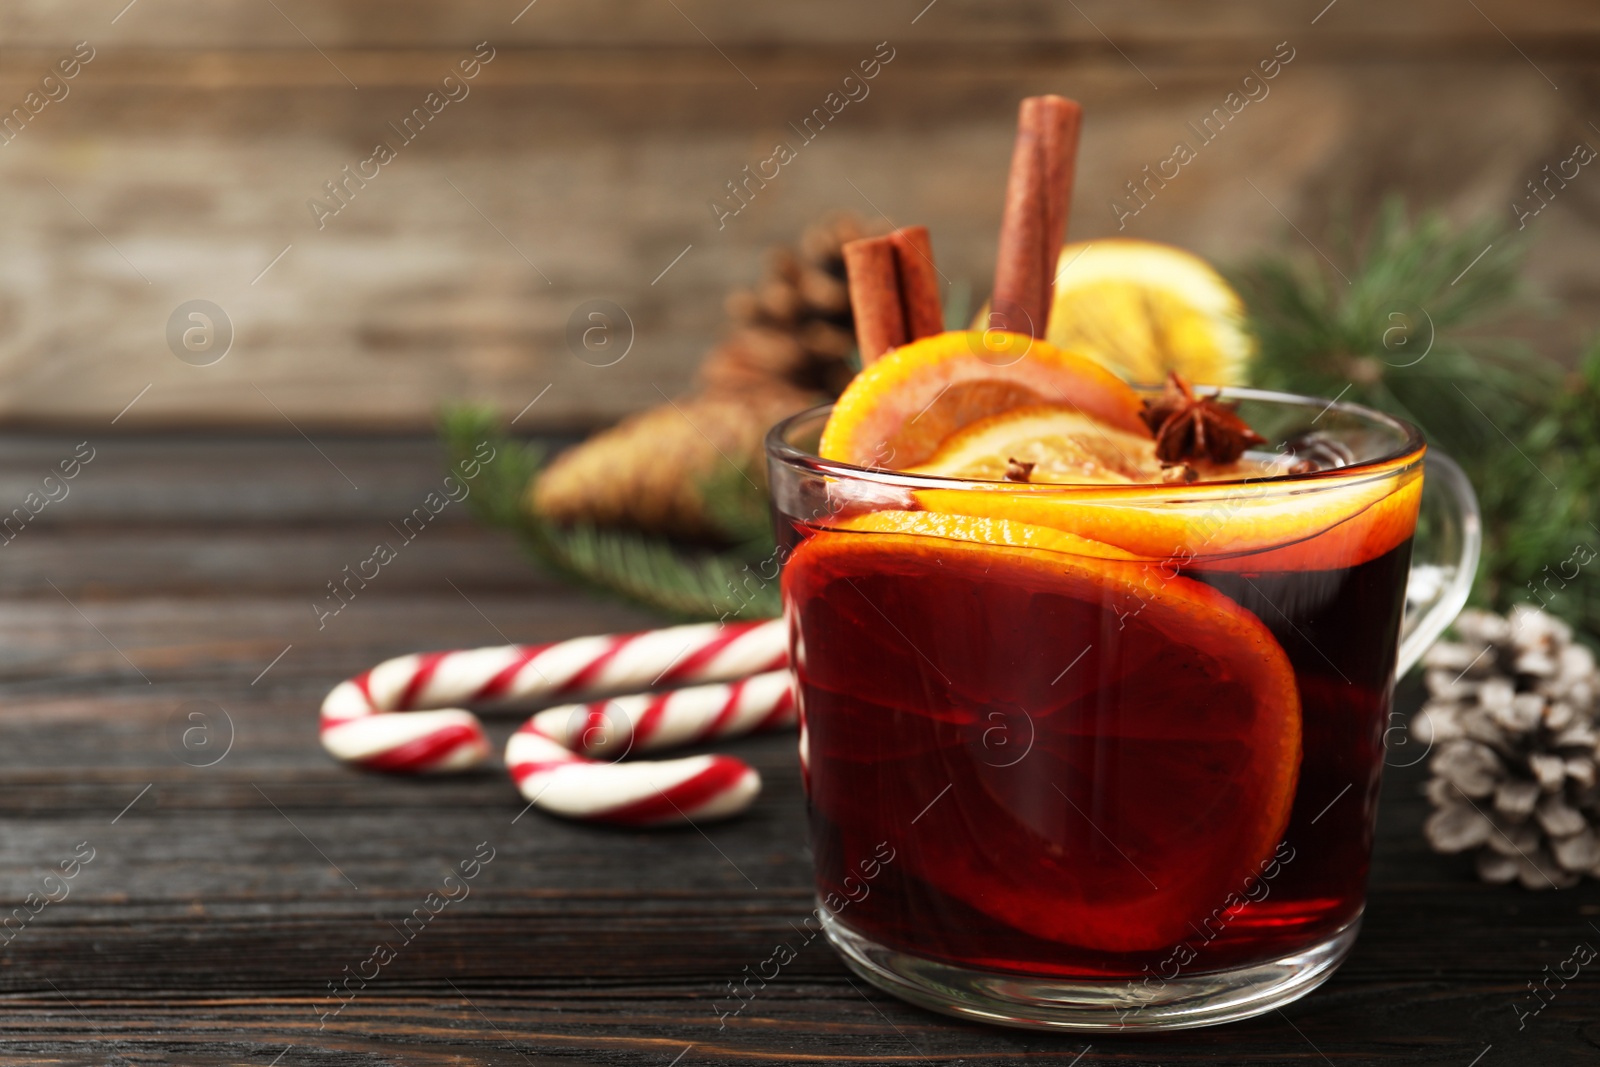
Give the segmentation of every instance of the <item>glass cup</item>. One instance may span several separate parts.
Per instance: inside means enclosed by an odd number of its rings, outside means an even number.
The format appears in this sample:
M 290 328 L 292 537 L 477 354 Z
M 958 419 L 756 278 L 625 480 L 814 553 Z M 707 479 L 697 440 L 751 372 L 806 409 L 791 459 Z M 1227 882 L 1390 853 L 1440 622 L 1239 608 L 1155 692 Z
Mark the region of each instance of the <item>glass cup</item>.
M 1458 466 L 1427 448 L 1415 427 L 1358 405 L 1232 388 L 1240 415 L 1269 441 L 1253 455 L 1288 472 L 1297 458 L 1321 458 L 1323 470 L 1250 480 L 1152 485 L 1029 485 L 916 476 L 822 460 L 814 452 L 828 407 L 780 423 L 767 438 L 771 492 L 779 531 L 820 913 L 829 938 L 853 970 L 880 988 L 931 1009 L 1018 1027 L 1110 1030 L 1197 1027 L 1252 1016 L 1296 999 L 1328 978 L 1350 950 L 1360 925 L 1394 683 L 1462 608 L 1481 545 L 1476 500 Z

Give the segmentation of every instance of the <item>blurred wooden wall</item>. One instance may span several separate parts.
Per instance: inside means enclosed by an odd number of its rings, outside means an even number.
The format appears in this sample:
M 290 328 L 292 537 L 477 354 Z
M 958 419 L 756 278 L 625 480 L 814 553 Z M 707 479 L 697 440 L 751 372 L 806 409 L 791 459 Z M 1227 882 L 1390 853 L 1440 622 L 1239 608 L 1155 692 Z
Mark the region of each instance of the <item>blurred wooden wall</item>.
M 137 396 L 116 428 L 219 424 L 266 429 L 423 427 L 446 397 L 489 399 L 514 415 L 539 396 L 518 427 L 590 425 L 682 389 L 720 324 L 722 294 L 756 275 L 763 249 L 831 209 L 930 224 L 944 272 L 986 291 L 1017 98 L 1044 90 L 1077 96 L 1088 112 L 1071 229 L 1076 238 L 1117 232 L 1112 201 L 1285 41 L 1295 58 L 1124 230 L 1227 260 L 1276 241 L 1320 240 L 1336 206 L 1364 215 L 1389 191 L 1467 218 L 1486 211 L 1506 218 L 1525 183 L 1584 140 L 1600 148 L 1600 6 L 1592 0 L 1215 0 L 825 1 L 760 5 L 717 0 L 484 0 L 13 0 L 0 7 L 0 108 L 23 107 L 46 75 L 83 40 L 96 56 L 0 148 L 0 420 L 104 426 Z M 1565 309 L 1536 328 L 1550 350 L 1567 355 L 1600 326 L 1600 168 L 1588 168 L 1535 220 L 1534 277 Z M 895 58 L 740 214 L 719 225 L 709 204 L 759 161 L 885 40 Z M 358 162 L 485 40 L 495 58 L 320 229 L 306 203 Z M 604 298 L 626 309 L 637 335 L 625 360 L 602 368 L 574 357 L 564 335 L 574 308 Z M 236 331 L 231 351 L 209 367 L 186 364 L 168 351 L 168 316 L 191 298 L 223 307 Z

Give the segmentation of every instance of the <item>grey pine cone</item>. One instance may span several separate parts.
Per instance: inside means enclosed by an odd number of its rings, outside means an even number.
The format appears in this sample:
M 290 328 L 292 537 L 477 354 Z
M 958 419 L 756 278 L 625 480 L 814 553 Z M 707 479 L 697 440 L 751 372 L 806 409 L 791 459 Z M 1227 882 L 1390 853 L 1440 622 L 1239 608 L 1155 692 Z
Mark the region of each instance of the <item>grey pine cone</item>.
M 1535 608 L 1519 606 L 1507 618 L 1475 609 L 1463 612 L 1454 626 L 1459 642 L 1439 642 L 1423 657 L 1429 700 L 1411 722 L 1411 734 L 1431 750 L 1427 794 L 1435 809 L 1423 828 L 1431 847 L 1442 853 L 1475 852 L 1478 875 L 1493 884 L 1517 881 L 1531 890 L 1574 886 L 1584 874 L 1600 879 L 1600 789 L 1597 785 L 1596 699 L 1600 686 L 1594 654 L 1572 640 L 1572 630 L 1560 620 Z

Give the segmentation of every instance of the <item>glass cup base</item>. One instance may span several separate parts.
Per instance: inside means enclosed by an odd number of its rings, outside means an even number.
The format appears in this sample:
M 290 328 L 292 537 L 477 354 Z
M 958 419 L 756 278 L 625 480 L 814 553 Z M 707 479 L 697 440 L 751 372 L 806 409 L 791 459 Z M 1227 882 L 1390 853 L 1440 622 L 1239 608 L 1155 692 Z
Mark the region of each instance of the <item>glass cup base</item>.
M 1297 1000 L 1327 980 L 1347 956 L 1360 930 L 1359 916 L 1329 938 L 1292 955 L 1253 966 L 1171 978 L 1148 996 L 1136 996 L 1129 980 L 1103 981 L 1038 978 L 981 971 L 943 963 L 887 948 L 859 934 L 819 906 L 827 936 L 851 970 L 880 989 L 919 1006 L 945 1014 L 976 1019 L 1003 1026 L 1037 1030 L 1120 1031 L 1173 1030 L 1215 1025 L 1256 1016 Z

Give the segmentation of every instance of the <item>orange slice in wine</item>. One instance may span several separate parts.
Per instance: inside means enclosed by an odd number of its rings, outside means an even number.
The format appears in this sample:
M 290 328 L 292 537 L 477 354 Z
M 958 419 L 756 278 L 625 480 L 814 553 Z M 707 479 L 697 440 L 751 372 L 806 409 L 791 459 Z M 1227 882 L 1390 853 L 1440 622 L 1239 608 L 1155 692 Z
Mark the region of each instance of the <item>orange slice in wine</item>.
M 1420 502 L 1421 451 L 1388 462 L 1287 481 L 1272 460 L 1247 457 L 1229 468 L 1200 466 L 1198 483 L 1165 485 L 1150 437 L 1119 430 L 1075 409 L 1036 404 L 991 415 L 955 431 L 909 473 L 975 480 L 969 488 L 917 490 L 914 499 L 929 511 L 1009 520 L 1059 529 L 1147 560 L 1239 570 L 1334 569 L 1355 566 L 1388 552 L 1411 535 Z M 1009 480 L 1025 472 L 1027 481 Z
M 1251 613 L 1198 581 L 1168 576 L 1159 565 L 1080 556 L 1081 539 L 1064 531 L 1003 520 L 893 510 L 855 518 L 803 541 L 784 568 L 785 597 L 795 620 L 813 802 L 823 816 L 845 827 L 862 818 L 904 829 L 896 844 L 911 875 L 936 891 L 1027 935 L 1116 953 L 1173 945 L 1238 892 L 1282 838 L 1292 805 L 1301 758 L 1300 703 L 1289 661 L 1269 630 Z M 1028 734 L 997 760 L 975 747 L 997 713 Z
M 1325 570 L 1352 567 L 1386 554 L 1411 536 L 1420 505 L 1422 476 L 1420 452 L 1341 477 L 1339 472 L 1293 482 L 1268 479 L 1179 486 L 1137 485 L 1106 487 L 976 485 L 968 490 L 930 489 L 915 492 L 917 504 L 932 511 L 1010 520 L 1060 529 L 1094 542 L 1116 546 L 1134 557 L 1185 568 L 1195 566 L 1248 571 Z
M 1000 519 L 922 511 L 883 510 L 853 516 L 837 523 L 838 529 L 869 533 L 897 533 L 1022 548 L 1032 548 L 1098 558 L 1132 561 L 1137 558 L 1125 550 L 1053 528 Z

